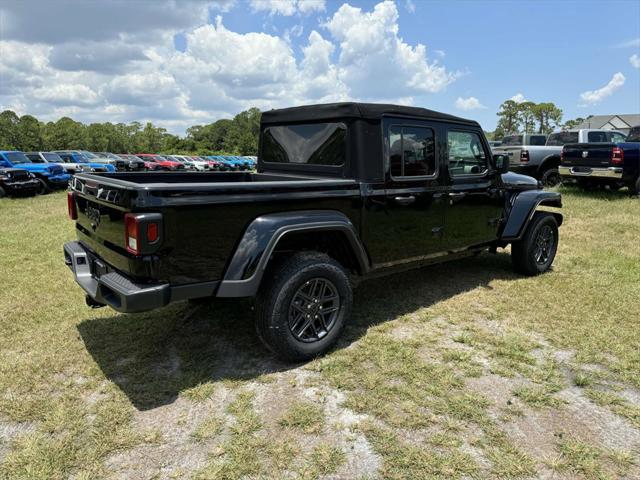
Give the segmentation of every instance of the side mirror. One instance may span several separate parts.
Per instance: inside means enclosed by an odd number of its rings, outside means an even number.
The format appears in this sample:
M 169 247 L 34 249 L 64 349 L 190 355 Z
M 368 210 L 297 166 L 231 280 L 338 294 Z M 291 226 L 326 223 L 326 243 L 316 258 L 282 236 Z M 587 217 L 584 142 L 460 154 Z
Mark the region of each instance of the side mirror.
M 498 154 L 493 157 L 496 168 L 499 173 L 507 173 L 509 170 L 509 159 L 508 155 L 504 154 Z

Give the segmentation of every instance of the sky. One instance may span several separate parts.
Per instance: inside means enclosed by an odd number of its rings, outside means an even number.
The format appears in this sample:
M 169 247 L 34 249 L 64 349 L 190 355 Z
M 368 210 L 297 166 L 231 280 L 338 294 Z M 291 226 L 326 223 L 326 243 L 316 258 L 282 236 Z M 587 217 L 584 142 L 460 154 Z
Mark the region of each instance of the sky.
M 350 101 L 388 102 L 419 106 L 477 120 L 487 131 L 496 128 L 498 106 L 505 100 L 553 102 L 564 111 L 564 120 L 596 114 L 640 113 L 640 1 L 527 1 L 349 0 L 110 0 L 0 0 L 0 110 L 9 109 L 50 122 L 66 115 L 85 123 L 148 121 L 181 135 L 190 125 L 210 123 L 254 106 L 263 110 L 304 104 Z

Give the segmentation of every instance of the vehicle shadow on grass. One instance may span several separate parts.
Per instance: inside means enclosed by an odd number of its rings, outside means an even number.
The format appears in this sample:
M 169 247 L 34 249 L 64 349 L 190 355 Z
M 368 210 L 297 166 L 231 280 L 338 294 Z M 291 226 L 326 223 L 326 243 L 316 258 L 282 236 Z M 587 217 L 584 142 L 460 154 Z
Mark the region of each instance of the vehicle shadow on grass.
M 147 410 L 171 403 L 184 391 L 206 382 L 249 380 L 264 374 L 288 370 L 298 366 L 280 361 L 262 345 L 254 332 L 252 302 L 225 299 L 206 304 L 195 311 L 186 303 L 177 304 L 154 312 L 89 319 L 78 325 L 78 330 L 88 350 L 105 376 L 119 386 L 138 410 Z M 422 308 L 429 307 L 454 296 L 478 287 L 491 288 L 489 284 L 493 280 L 519 278 L 512 272 L 509 256 L 503 253 L 496 255 L 485 254 L 478 257 L 423 268 L 365 282 L 356 289 L 352 319 L 346 328 L 337 348 L 344 348 L 364 335 L 368 328 Z
M 626 187 L 622 189 L 598 188 L 586 189 L 574 184 L 563 184 L 557 188 L 560 193 L 571 193 L 572 196 L 586 199 L 607 200 L 611 201 L 624 200 L 635 197 L 630 194 L 630 190 Z

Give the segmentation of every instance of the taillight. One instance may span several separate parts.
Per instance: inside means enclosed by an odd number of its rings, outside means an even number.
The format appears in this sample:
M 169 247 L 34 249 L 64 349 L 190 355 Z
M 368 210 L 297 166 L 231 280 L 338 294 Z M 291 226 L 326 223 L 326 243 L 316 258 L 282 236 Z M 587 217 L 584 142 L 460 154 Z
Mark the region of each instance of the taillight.
M 624 161 L 624 152 L 621 148 L 617 147 L 613 147 L 612 149 L 611 158 L 611 164 L 616 165 L 622 165 Z
M 139 224 L 138 220 L 135 215 L 127 213 L 124 218 L 125 222 L 125 240 L 126 250 L 136 255 L 140 253 L 139 247 L 140 233 L 139 228 Z
M 564 158 L 565 151 L 564 147 L 563 147 L 560 153 L 560 159 L 561 163 L 563 162 Z
M 520 162 L 529 162 L 529 154 L 528 150 L 522 150 L 521 153 L 520 158 Z
M 128 213 L 124 215 L 125 233 L 125 242 L 126 250 L 135 255 L 149 254 L 154 252 L 160 244 L 162 232 L 162 215 L 157 213 L 148 213 L 140 214 Z
M 75 192 L 70 191 L 68 192 L 67 193 L 67 197 L 68 215 L 71 220 L 76 220 L 78 217 L 77 209 Z

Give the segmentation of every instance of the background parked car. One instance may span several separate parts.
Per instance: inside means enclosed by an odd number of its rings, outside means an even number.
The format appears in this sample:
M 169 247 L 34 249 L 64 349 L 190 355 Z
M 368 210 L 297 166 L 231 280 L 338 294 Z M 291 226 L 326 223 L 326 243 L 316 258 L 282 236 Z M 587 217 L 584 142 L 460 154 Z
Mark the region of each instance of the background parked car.
M 125 162 L 120 159 L 114 159 L 96 154 L 85 150 L 79 150 L 89 161 L 96 163 L 103 163 L 112 165 L 118 170 L 125 170 Z
M 7 196 L 32 196 L 39 192 L 41 188 L 41 184 L 33 174 L 24 169 L 10 168 L 0 168 L 0 198 Z
M 79 151 L 67 150 L 60 150 L 58 151 L 54 151 L 62 160 L 66 164 L 72 165 L 77 169 L 82 168 L 82 171 L 87 171 L 95 173 L 111 172 L 115 172 L 116 170 L 115 166 L 111 164 L 91 162 L 84 154 Z
M 185 166 L 180 162 L 169 160 L 165 158 L 160 155 L 154 154 L 135 154 L 141 159 L 146 162 L 145 165 L 151 170 L 162 170 L 169 171 L 180 170 L 184 170 Z
M 129 161 L 125 160 L 119 156 L 115 154 L 108 152 L 92 152 L 95 156 L 102 158 L 107 158 L 115 161 L 117 170 L 123 171 L 134 170 L 138 169 L 143 168 L 143 162 L 141 162 L 139 168 L 133 168 Z M 136 165 L 133 167 L 137 167 L 137 163 Z
M 138 157 L 134 155 L 130 154 L 118 154 L 119 157 L 127 162 L 126 170 L 131 171 L 143 171 L 148 169 L 145 165 L 145 162 Z
M 23 152 L 17 151 L 0 151 L 0 167 L 11 168 L 17 167 L 26 170 L 34 175 L 40 184 L 40 189 L 39 193 L 46 193 L 53 189 L 60 188 L 66 188 L 71 177 L 60 164 L 51 164 L 33 163 Z
M 561 157 L 560 172 L 563 181 L 574 182 L 584 188 L 593 188 L 601 186 L 608 186 L 612 188 L 620 188 L 627 186 L 632 194 L 640 195 L 640 125 L 631 129 L 627 138 L 621 140 L 621 136 L 615 132 L 598 135 L 597 140 L 610 140 L 587 143 L 571 143 L 564 145 Z
M 505 152 L 509 156 L 510 170 L 515 172 L 533 176 L 547 186 L 557 185 L 561 180 L 558 168 L 560 164 L 560 158 L 563 146 L 568 143 L 592 143 L 601 139 L 610 138 L 614 134 L 624 137 L 623 133 L 606 130 L 583 129 L 577 129 L 552 133 L 548 136 L 545 145 L 517 145 L 509 147 L 504 141 L 502 146 L 496 149 L 495 154 Z
M 58 164 L 62 166 L 67 173 L 71 174 L 84 171 L 83 167 L 79 165 L 65 163 L 61 157 L 57 153 L 51 152 L 27 152 L 25 155 L 34 163 L 43 163 Z

